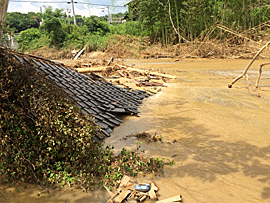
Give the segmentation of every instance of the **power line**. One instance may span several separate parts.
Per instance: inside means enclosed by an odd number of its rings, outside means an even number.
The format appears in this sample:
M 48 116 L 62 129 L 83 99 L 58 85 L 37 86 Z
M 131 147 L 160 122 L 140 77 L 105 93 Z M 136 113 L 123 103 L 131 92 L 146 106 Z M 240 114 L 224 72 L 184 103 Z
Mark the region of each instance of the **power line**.
M 54 3 L 58 4 L 61 3 L 65 3 L 69 4 L 72 2 L 68 1 L 57 1 L 59 2 L 55 1 L 40 1 L 30 0 L 32 1 L 28 0 L 11 0 L 8 2 L 20 2 L 24 3 L 22 2 L 38 3 L 50 3 L 48 4 Z M 123 8 L 127 6 L 108 5 L 104 4 L 101 4 L 90 3 L 82 2 L 75 2 L 74 0 L 74 3 L 81 4 L 92 5 L 99 6 L 114 7 L 123 7 Z

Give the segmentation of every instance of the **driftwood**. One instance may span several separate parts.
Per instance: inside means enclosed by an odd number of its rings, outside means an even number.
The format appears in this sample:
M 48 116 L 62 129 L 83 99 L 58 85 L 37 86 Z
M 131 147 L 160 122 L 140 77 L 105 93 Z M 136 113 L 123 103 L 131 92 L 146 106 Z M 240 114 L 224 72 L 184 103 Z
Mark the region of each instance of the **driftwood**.
M 270 65 L 270 63 L 264 63 L 266 64 L 261 64 L 259 69 L 259 73 L 258 78 L 256 82 L 256 86 L 254 87 L 258 88 L 259 82 L 261 75 L 263 66 L 268 65 Z
M 250 62 L 247 66 L 245 70 L 244 70 L 242 74 L 241 74 L 236 78 L 233 80 L 231 84 L 228 84 L 228 88 L 232 88 L 233 84 L 235 83 L 240 79 L 246 75 L 248 70 L 249 70 L 250 67 L 260 54 L 268 45 L 269 47 L 270 41 L 266 43 L 257 53 Z
M 112 69 L 111 67 L 101 66 L 102 67 L 98 67 L 82 68 L 75 68 L 75 69 L 78 73 L 82 73 L 97 72 L 104 72 L 108 71 Z
M 111 57 L 111 58 L 108 63 L 107 65 L 108 67 L 111 63 L 112 61 L 113 63 L 114 57 Z

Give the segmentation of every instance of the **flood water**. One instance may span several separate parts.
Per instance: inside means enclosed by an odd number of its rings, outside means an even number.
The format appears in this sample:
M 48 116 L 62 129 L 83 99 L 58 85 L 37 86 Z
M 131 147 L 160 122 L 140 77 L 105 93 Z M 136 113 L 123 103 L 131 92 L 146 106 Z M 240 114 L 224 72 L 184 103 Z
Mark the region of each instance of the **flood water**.
M 171 74 L 176 75 L 177 79 L 173 81 L 158 94 L 145 100 L 140 108 L 139 117 L 127 117 L 122 125 L 115 129 L 111 137 L 106 140 L 106 144 L 115 146 L 117 151 L 123 147 L 134 148 L 139 140 L 135 138 L 120 139 L 126 136 L 142 132 L 148 132 L 163 137 L 163 143 L 143 143 L 143 147 L 146 151 L 146 156 L 157 156 L 169 158 L 177 162 L 174 166 L 165 168 L 164 174 L 157 176 L 153 175 L 141 177 L 141 181 L 146 180 L 154 180 L 160 188 L 161 199 L 181 194 L 185 203 L 200 202 L 270 202 L 270 80 L 270 72 L 266 65 L 263 71 L 260 90 L 253 89 L 258 73 L 259 64 L 267 62 L 263 60 L 256 61 L 249 71 L 248 80 L 242 79 L 235 84 L 232 89 L 228 89 L 227 85 L 242 72 L 250 60 L 187 60 L 175 62 L 171 60 L 128 60 L 127 63 L 135 63 L 137 67 L 145 68 L 162 69 Z
M 172 81 L 158 94 L 145 99 L 140 109 L 139 117 L 133 116 L 126 117 L 121 125 L 115 129 L 111 137 L 105 140 L 105 145 L 113 145 L 118 152 L 122 147 L 135 148 L 137 142 L 143 142 L 142 148 L 145 149 L 145 156 L 157 156 L 171 159 L 175 161 L 175 165 L 171 167 L 166 167 L 163 174 L 153 174 L 136 177 L 139 181 L 144 182 L 155 181 L 159 188 L 160 199 L 182 194 L 185 203 L 205 202 L 210 203 L 236 203 L 246 202 L 253 203 L 270 202 L 270 85 L 270 67 L 265 67 L 259 90 L 254 89 L 255 82 L 257 77 L 259 64 L 268 62 L 264 60 L 257 60 L 249 71 L 248 81 L 244 78 L 237 82 L 231 90 L 226 87 L 235 77 L 239 75 L 249 62 L 249 60 L 181 60 L 176 62 L 171 59 L 153 59 L 151 60 L 126 60 L 126 63 L 131 64 L 135 63 L 137 67 L 146 68 L 161 69 L 168 73 L 175 75 L 178 78 Z M 2 193 L 5 197 L 0 196 L 0 200 L 12 200 L 7 202 L 106 202 L 108 195 L 104 191 L 96 193 L 60 192 L 54 191 L 50 193 L 42 192 L 41 197 L 37 197 L 37 190 L 22 190 L 10 192 L 6 190 Z M 142 132 L 155 133 L 162 138 L 162 142 L 154 142 L 148 143 L 133 137 L 129 137 L 123 140 L 126 136 Z

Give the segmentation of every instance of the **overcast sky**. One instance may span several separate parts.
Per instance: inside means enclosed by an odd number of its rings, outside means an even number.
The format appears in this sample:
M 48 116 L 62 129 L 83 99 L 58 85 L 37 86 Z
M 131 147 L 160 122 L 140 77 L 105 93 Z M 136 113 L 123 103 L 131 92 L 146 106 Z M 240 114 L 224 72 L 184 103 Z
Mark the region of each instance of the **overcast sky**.
M 75 8 L 75 14 L 78 15 L 89 17 L 91 15 L 101 16 L 109 14 L 108 13 L 108 9 L 106 5 L 124 6 L 127 3 L 131 1 L 132 0 L 74 0 L 74 2 L 78 2 L 74 4 Z M 40 7 L 45 6 L 52 6 L 55 10 L 55 8 L 64 9 L 71 9 L 71 4 L 67 4 L 66 2 L 70 2 L 72 0 L 9 0 L 8 12 L 19 12 L 23 13 L 34 12 L 40 12 Z M 109 9 L 111 14 L 112 13 L 124 12 L 128 10 L 127 9 L 126 7 L 110 7 Z M 98 4 L 100 5 L 95 5 L 79 4 L 79 2 L 89 3 L 92 4 Z M 45 2 L 49 2 L 50 3 L 45 3 Z

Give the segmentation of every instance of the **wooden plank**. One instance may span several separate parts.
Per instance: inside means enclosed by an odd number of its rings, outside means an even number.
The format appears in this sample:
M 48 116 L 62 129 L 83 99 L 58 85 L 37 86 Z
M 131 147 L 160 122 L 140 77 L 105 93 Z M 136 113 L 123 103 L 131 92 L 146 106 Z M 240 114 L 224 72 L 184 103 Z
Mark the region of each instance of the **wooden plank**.
M 126 70 L 128 71 L 141 73 L 142 74 L 149 74 L 149 70 L 145 70 L 139 69 L 128 67 Z
M 182 202 L 182 196 L 180 195 L 178 195 L 176 196 L 162 200 L 155 202 L 158 203 L 167 203 L 178 202 Z
M 176 76 L 173 76 L 168 74 L 164 74 L 156 72 L 150 72 L 150 75 L 162 77 L 172 79 L 176 79 Z
M 129 177 L 125 175 L 124 175 L 121 180 L 120 186 L 118 187 L 121 187 L 126 186 L 129 181 L 130 181 L 130 177 Z
M 108 67 L 111 63 L 112 61 L 113 63 L 114 57 L 111 57 L 111 58 L 108 63 L 107 65 Z
M 151 184 L 151 188 L 149 192 L 148 193 L 150 197 L 150 199 L 155 200 L 157 200 L 157 196 L 156 193 L 159 189 L 155 184 L 153 181 Z
M 77 53 L 73 59 L 76 60 L 77 60 L 78 57 L 82 54 L 85 49 L 85 47 L 79 51 L 78 54 Z
M 108 193 L 109 193 L 110 197 L 113 197 L 115 195 L 104 185 L 105 188 Z
M 82 68 L 75 68 L 75 70 L 79 73 L 95 72 L 103 72 L 107 71 L 111 69 L 111 67 L 106 67 L 102 66 L 100 67 L 96 67 Z
M 113 203 L 113 201 L 112 201 L 114 197 L 115 197 L 120 193 L 117 192 L 112 196 L 111 197 L 106 203 Z
M 126 200 L 126 197 L 132 192 L 129 190 L 125 190 L 121 192 L 114 200 L 115 203 L 121 203 L 125 198 Z

